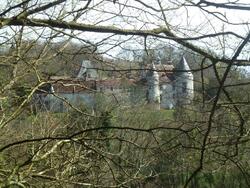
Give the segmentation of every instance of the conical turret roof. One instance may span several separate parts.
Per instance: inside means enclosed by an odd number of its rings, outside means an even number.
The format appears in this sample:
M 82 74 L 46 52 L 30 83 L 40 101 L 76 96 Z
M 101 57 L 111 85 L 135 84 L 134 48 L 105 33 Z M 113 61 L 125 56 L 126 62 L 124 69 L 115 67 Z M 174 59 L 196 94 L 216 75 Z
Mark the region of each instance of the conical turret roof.
M 175 74 L 178 75 L 185 73 L 189 73 L 188 72 L 184 72 L 182 71 L 187 71 L 191 70 L 184 56 L 183 56 L 181 60 L 175 68 L 176 72 Z

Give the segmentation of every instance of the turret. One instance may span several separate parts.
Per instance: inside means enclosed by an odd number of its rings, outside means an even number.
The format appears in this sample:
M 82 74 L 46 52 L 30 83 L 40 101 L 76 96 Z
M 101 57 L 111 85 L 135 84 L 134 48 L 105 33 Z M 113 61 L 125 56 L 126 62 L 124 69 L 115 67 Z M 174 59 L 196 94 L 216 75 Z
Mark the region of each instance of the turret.
M 88 80 L 93 80 L 97 78 L 98 76 L 97 72 L 93 65 L 92 65 L 91 61 L 87 60 L 83 60 L 79 71 L 77 77 L 78 78 Z
M 154 65 L 153 63 L 151 68 L 152 69 L 148 71 L 147 76 L 147 83 L 148 87 L 147 94 L 147 99 L 148 103 L 153 105 L 156 106 L 157 109 L 160 108 L 160 96 L 159 79 L 159 74 L 158 74 Z
M 185 58 L 183 56 L 182 58 L 178 65 L 176 66 L 175 71 L 175 81 L 174 85 L 175 91 L 175 100 L 177 105 L 179 105 L 190 104 L 193 99 L 194 95 L 194 91 L 193 76 L 192 71 L 191 73 L 190 68 Z

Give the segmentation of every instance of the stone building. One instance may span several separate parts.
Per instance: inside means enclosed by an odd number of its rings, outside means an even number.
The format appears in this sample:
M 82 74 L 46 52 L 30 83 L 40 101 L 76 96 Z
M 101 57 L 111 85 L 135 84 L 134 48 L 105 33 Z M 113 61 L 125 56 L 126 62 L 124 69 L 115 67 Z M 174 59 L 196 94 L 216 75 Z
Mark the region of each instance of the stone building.
M 147 94 L 148 92 L 147 99 L 148 103 L 154 103 L 159 104 L 160 108 L 167 109 L 171 109 L 178 105 L 186 105 L 191 103 L 194 96 L 194 90 L 193 75 L 189 66 L 185 58 L 183 56 L 182 58 L 176 67 L 174 69 L 173 65 L 165 65 L 159 64 L 155 65 L 153 61 L 150 69 L 144 67 L 144 70 L 147 70 L 146 78 L 147 80 Z
M 73 78 L 65 77 L 52 77 L 47 84 L 37 90 L 33 98 L 37 108 L 57 112 L 67 111 L 71 107 L 75 105 L 78 106 L 82 104 L 88 107 L 95 108 L 97 101 L 97 96 L 113 98 L 117 104 L 130 105 L 142 105 L 149 104 L 157 109 L 171 109 L 178 105 L 183 105 L 190 104 L 194 96 L 193 75 L 185 58 L 183 57 L 175 69 L 173 65 L 165 64 L 157 64 L 154 62 L 144 67 L 128 77 L 122 78 L 114 74 L 107 74 L 103 73 L 103 70 L 95 66 L 95 64 L 87 60 L 83 61 L 77 75 Z M 137 72 L 139 71 L 144 71 L 143 74 Z

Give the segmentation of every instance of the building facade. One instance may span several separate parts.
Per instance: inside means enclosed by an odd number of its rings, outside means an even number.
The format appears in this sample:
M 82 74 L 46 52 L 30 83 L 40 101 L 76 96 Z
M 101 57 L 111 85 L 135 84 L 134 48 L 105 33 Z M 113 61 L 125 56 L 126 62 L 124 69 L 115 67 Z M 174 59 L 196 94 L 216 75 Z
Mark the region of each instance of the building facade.
M 172 65 L 156 64 L 153 61 L 151 64 L 139 69 L 133 76 L 123 78 L 109 74 L 100 73 L 99 68 L 95 67 L 91 61 L 83 61 L 75 78 L 63 77 L 52 77 L 47 84 L 42 87 L 35 93 L 33 98 L 38 109 L 42 109 L 50 111 L 61 112 L 66 111 L 74 106 L 84 105 L 88 107 L 95 108 L 98 102 L 97 98 L 109 98 L 114 103 L 125 105 L 150 105 L 155 107 L 155 109 L 172 109 L 179 105 L 183 105 L 190 104 L 194 96 L 193 75 L 185 58 L 183 57 L 175 69 Z

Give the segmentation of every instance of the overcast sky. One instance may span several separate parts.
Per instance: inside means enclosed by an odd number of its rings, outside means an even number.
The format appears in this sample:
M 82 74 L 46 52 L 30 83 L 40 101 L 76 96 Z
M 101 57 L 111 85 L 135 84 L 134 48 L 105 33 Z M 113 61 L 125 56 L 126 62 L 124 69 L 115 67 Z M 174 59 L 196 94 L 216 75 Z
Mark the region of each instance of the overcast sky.
M 166 25 L 170 25 L 170 29 L 180 37 L 191 37 L 220 32 L 225 31 L 231 31 L 243 36 L 244 37 L 249 31 L 249 24 L 242 25 L 241 23 L 248 23 L 250 18 L 250 11 L 230 10 L 220 8 L 206 7 L 202 10 L 197 7 L 185 6 L 179 6 L 184 3 L 189 4 L 187 0 L 178 0 L 174 1 L 166 0 L 162 1 L 161 6 L 166 10 L 165 13 L 167 23 L 165 22 L 161 11 L 154 11 L 154 9 L 160 10 L 160 6 L 157 0 L 153 0 L 141 1 L 148 5 L 148 8 L 134 0 L 119 0 L 114 5 L 113 1 L 94 0 L 90 3 L 89 10 L 83 13 L 77 21 L 82 23 L 116 27 L 118 28 L 143 30 L 156 28 L 159 27 L 166 27 Z M 202 47 L 209 51 L 212 51 L 220 55 L 224 53 L 230 58 L 241 41 L 241 40 L 232 36 L 228 36 L 224 37 L 208 38 L 197 41 L 192 41 L 194 44 Z M 123 41 L 127 41 L 122 46 L 136 49 L 139 48 L 143 48 L 143 38 L 139 37 L 123 36 L 114 36 L 105 41 L 99 50 L 106 50 L 121 43 Z M 92 41 L 96 43 L 113 34 L 95 34 L 87 32 L 74 31 L 78 38 Z M 79 1 L 73 0 L 67 2 L 63 9 L 65 13 L 84 7 L 87 1 Z M 62 6 L 59 6 L 58 10 L 50 9 L 46 11 L 47 16 L 44 14 L 39 14 L 33 16 L 36 18 L 53 18 L 57 19 L 58 13 Z M 44 34 L 49 34 L 43 30 L 36 29 L 32 31 L 27 29 L 26 34 L 27 38 L 36 37 L 36 33 L 44 32 Z M 15 31 L 15 28 L 10 29 L 1 29 L 1 37 L 11 37 Z M 154 39 L 149 37 L 147 42 L 149 48 L 155 46 L 159 43 Z M 1 0 L 2 4 L 0 5 L 3 10 L 7 8 L 7 0 Z M 112 48 L 112 49 L 109 53 L 114 55 L 119 52 L 120 48 Z M 242 5 L 250 5 L 249 0 L 240 0 L 236 3 L 242 3 Z M 224 0 L 210 0 L 210 2 L 222 3 L 229 2 Z M 72 20 L 73 16 L 67 16 L 65 20 Z M 51 2 L 47 0 L 45 1 L 38 0 L 38 2 L 42 3 Z M 214 16 L 205 11 L 214 12 Z M 162 40 L 163 43 L 168 43 L 168 40 Z M 224 22 L 221 20 L 227 20 L 230 24 Z M 16 10 L 9 14 L 15 14 Z M 246 55 L 248 56 L 248 51 L 246 51 Z M 51 16 L 53 11 L 54 17 Z M 199 1 L 192 1 L 195 3 Z

